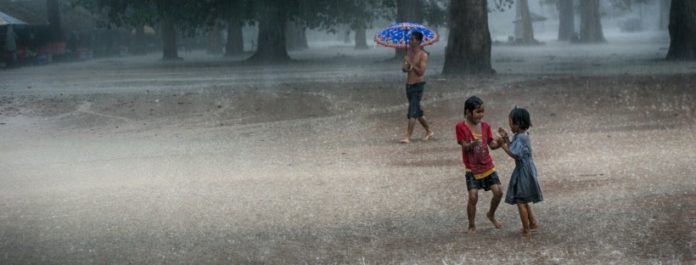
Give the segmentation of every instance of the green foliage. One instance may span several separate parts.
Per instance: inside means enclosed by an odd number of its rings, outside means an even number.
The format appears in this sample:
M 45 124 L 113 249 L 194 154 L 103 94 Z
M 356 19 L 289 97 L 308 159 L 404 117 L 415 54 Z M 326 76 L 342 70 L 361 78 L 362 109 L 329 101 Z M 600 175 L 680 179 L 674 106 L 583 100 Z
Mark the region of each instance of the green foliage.
M 253 14 L 252 3 L 250 0 L 199 0 L 204 15 L 198 18 L 209 28 L 222 21 L 233 21 L 240 24 L 246 23 L 251 24 L 254 18 Z
M 559 0 L 540 0 L 539 3 L 541 5 L 555 5 L 557 4 Z
M 394 16 L 395 6 L 394 0 L 300 0 L 286 2 L 280 1 L 284 3 L 290 19 L 299 25 L 314 29 L 323 29 L 332 32 L 335 25 L 347 25 L 354 29 L 368 27 L 372 26 L 372 22 L 377 19 L 384 19 Z M 269 1 L 277 1 L 275 0 L 266 0 Z
M 201 27 L 210 27 L 222 21 L 235 20 L 239 23 L 252 23 L 267 16 L 269 7 L 277 7 L 284 11 L 288 19 L 303 27 L 330 30 L 336 25 L 348 25 L 352 28 L 371 27 L 373 22 L 378 19 L 393 19 L 396 14 L 396 0 L 194 0 L 70 0 L 74 6 L 81 6 L 95 13 L 101 14 L 108 18 L 108 24 L 116 26 L 131 26 L 156 25 L 165 17 L 172 19 L 179 29 L 190 33 Z M 448 0 L 423 0 L 424 19 L 431 25 L 441 25 L 445 24 Z M 494 0 L 498 3 L 512 2 L 514 0 Z
M 441 26 L 446 24 L 447 18 L 447 10 L 449 5 L 449 1 L 445 0 L 427 0 L 424 4 L 424 18 L 428 25 L 433 26 Z
M 652 2 L 652 0 L 610 0 L 612 7 L 619 10 L 630 11 L 631 11 L 633 6 L 637 4 L 647 4 Z
M 108 18 L 109 26 L 113 25 L 118 27 L 129 26 L 135 27 L 145 25 L 156 25 L 164 18 L 170 18 L 186 35 L 192 35 L 199 26 L 210 16 L 212 6 L 211 1 L 205 0 L 196 1 L 180 0 L 75 0 L 71 0 L 73 6 L 81 6 L 95 13 L 102 14 Z
M 508 9 L 511 8 L 514 3 L 514 0 L 494 0 L 494 9 L 498 11 L 503 11 Z

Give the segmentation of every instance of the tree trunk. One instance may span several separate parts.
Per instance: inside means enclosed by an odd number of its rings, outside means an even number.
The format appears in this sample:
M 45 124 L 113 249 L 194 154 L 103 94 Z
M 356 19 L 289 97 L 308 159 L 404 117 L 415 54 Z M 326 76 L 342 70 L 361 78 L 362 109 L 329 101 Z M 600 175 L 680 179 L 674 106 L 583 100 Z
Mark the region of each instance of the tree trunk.
M 397 23 L 405 22 L 422 23 L 423 19 L 423 6 L 421 0 L 397 0 Z M 395 59 L 400 60 L 406 55 L 406 49 L 395 49 Z
M 133 54 L 138 55 L 142 55 L 146 53 L 144 40 L 145 42 L 145 37 L 144 26 L 140 25 L 142 26 L 137 26 L 135 29 L 135 34 L 134 38 L 132 42 L 132 48 L 130 48 L 130 50 Z
M 216 21 L 215 23 L 208 33 L 208 43 L 206 51 L 207 54 L 222 54 L 222 38 L 220 29 L 219 25 Z
M 663 30 L 667 29 L 669 22 L 670 2 L 672 1 L 668 0 L 659 0 L 659 13 L 660 11 L 659 20 L 659 25 L 658 23 L 659 30 Z
M 264 63 L 275 62 L 286 62 L 290 60 L 286 47 L 286 40 L 285 29 L 287 21 L 287 9 L 283 6 L 286 2 L 278 1 L 268 1 L 264 6 L 264 16 L 261 17 L 259 22 L 258 47 L 254 55 L 250 58 L 248 60 L 252 62 Z
M 51 32 L 50 36 L 52 41 L 57 41 L 55 42 L 63 41 L 64 37 L 62 29 L 61 24 L 60 10 L 58 0 L 46 0 L 47 10 L 47 16 Z
M 366 49 L 370 48 L 367 45 L 366 30 L 364 26 L 360 26 L 355 29 L 355 49 Z
M 454 0 L 450 3 L 449 10 L 448 24 L 450 28 L 448 40 L 448 44 L 445 51 L 445 61 L 442 73 L 446 75 L 487 74 L 491 74 L 495 73 L 491 65 L 491 38 L 488 23 L 488 9 L 486 0 Z
M 666 59 L 671 60 L 696 60 L 696 1 L 690 0 L 672 0 L 670 11 L 669 33 L 671 38 L 670 47 Z
M 559 24 L 558 41 L 569 41 L 575 38 L 575 20 L 574 5 L 573 0 L 558 0 L 556 3 L 559 14 Z
M 580 5 L 581 9 L 581 23 L 579 41 L 586 43 L 597 43 L 606 41 L 604 37 L 600 18 L 599 7 L 599 0 L 582 0 Z
M 291 21 L 286 24 L 286 39 L 287 49 L 292 50 L 299 50 L 308 48 L 308 44 L 306 36 L 306 28 L 303 26 Z
M 307 28 L 303 26 L 298 29 L 298 33 L 297 38 L 298 36 L 298 43 L 297 41 L 298 46 L 302 49 L 308 49 L 309 47 L 307 38 L 306 34 L 306 30 Z
M 238 22 L 235 18 L 229 18 L 227 25 L 227 39 L 225 49 L 225 57 L 231 57 L 242 54 L 244 52 L 243 45 L 244 41 L 242 31 L 242 23 Z
M 176 40 L 177 37 L 175 28 L 174 23 L 171 17 L 165 15 L 161 19 L 161 33 L 163 49 L 163 60 L 179 60 L 181 59 L 178 55 Z
M 528 4 L 528 0 L 516 0 L 516 14 L 515 29 L 515 42 L 522 44 L 532 44 L 537 42 L 534 38 L 534 35 L 530 13 Z

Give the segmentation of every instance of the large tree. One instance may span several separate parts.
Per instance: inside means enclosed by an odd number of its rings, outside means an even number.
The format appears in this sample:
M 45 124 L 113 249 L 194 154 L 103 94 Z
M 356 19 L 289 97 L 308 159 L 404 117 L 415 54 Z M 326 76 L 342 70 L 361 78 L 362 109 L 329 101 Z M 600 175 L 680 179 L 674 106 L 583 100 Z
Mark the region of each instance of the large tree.
M 177 32 L 190 32 L 202 22 L 207 15 L 207 1 L 180 1 L 174 2 L 166 0 L 72 0 L 76 4 L 81 5 L 94 10 L 99 10 L 107 14 L 110 22 L 118 26 L 140 27 L 147 24 L 151 25 L 155 25 L 159 24 L 162 41 L 163 60 L 177 60 L 182 59 L 178 56 L 177 43 Z
M 206 52 L 209 54 L 223 54 L 222 35 L 221 29 L 222 23 L 220 22 L 215 22 L 212 26 L 208 27 L 207 36 L 207 45 Z
M 538 43 L 534 37 L 534 33 L 532 23 L 531 15 L 529 9 L 528 0 L 516 0 L 516 9 L 515 32 L 515 41 L 520 44 L 533 44 Z
M 576 35 L 575 28 L 575 13 L 574 4 L 573 0 L 557 0 L 556 5 L 559 14 L 559 18 L 558 41 L 569 41 L 574 39 Z
M 448 20 L 449 34 L 447 46 L 445 52 L 445 61 L 442 73 L 446 75 L 481 74 L 486 74 L 495 73 L 491 65 L 491 38 L 488 23 L 488 6 L 486 0 L 452 0 L 449 7 L 449 16 Z
M 256 52 L 249 60 L 253 62 L 260 62 L 264 63 L 273 62 L 281 62 L 291 60 L 287 53 L 286 40 L 286 23 L 290 21 L 294 22 L 297 26 L 312 29 L 318 28 L 328 30 L 339 23 L 348 24 L 344 19 L 346 14 L 351 14 L 340 8 L 350 5 L 359 0 L 335 0 L 331 1 L 319 0 L 255 0 L 253 6 L 255 11 L 256 19 L 259 23 L 258 48 Z M 372 4 L 362 6 L 363 9 L 369 9 Z M 376 0 L 371 2 L 379 3 L 387 0 Z
M 395 2 L 391 0 L 342 0 L 340 1 L 335 1 L 336 5 L 334 8 L 336 17 L 336 23 L 340 25 L 347 25 L 349 29 L 355 32 L 354 38 L 356 49 L 368 49 L 367 36 L 367 29 L 373 27 L 373 22 L 377 19 L 393 19 Z
M 601 23 L 600 6 L 599 0 L 584 0 L 580 1 L 580 13 L 581 23 L 580 28 L 579 41 L 585 43 L 594 43 L 605 42 L 605 40 Z
M 670 11 L 669 31 L 671 39 L 670 46 L 666 59 L 670 60 L 696 60 L 696 1 L 690 0 L 672 0 Z
M 255 53 L 248 61 L 260 63 L 289 61 L 290 58 L 287 52 L 286 43 L 286 24 L 288 21 L 290 5 L 298 4 L 294 1 L 270 0 L 256 0 L 254 8 L 258 13 L 258 24 L 259 30 L 257 42 L 257 49 Z
M 227 37 L 225 47 L 225 57 L 232 57 L 244 53 L 244 42 L 242 26 L 243 28 L 243 22 L 233 17 L 229 17 L 227 20 Z
M 176 30 L 175 25 L 175 20 L 172 14 L 170 14 L 165 6 L 164 0 L 159 0 L 158 2 L 157 10 L 160 20 L 160 33 L 162 40 L 163 60 L 177 60 L 181 59 L 178 55 L 178 51 L 176 42 L 177 38 Z
M 306 35 L 306 27 L 302 24 L 298 23 L 294 21 L 289 21 L 286 25 L 286 42 L 288 50 L 300 50 L 309 48 L 308 41 Z
M 250 0 L 198 0 L 203 2 L 207 15 L 205 24 L 209 28 L 214 28 L 223 24 L 226 26 L 227 34 L 227 38 L 225 42 L 225 57 L 231 57 L 239 55 L 244 52 L 244 41 L 242 29 L 245 24 L 250 23 L 254 18 Z
M 51 41 L 64 41 L 64 36 L 61 25 L 60 8 L 58 0 L 47 0 L 46 2 L 47 12 L 47 16 L 51 31 Z
M 575 26 L 575 19 L 576 1 L 572 0 L 540 0 L 540 3 L 546 5 L 555 5 L 558 13 L 559 26 L 558 31 L 558 41 L 577 41 L 577 36 Z

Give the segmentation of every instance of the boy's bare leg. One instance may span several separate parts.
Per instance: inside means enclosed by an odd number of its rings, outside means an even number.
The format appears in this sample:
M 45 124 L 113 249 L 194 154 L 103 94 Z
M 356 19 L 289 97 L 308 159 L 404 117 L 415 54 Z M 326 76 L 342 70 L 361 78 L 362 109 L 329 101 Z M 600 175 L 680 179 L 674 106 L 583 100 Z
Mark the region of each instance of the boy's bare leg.
M 467 233 L 476 233 L 475 222 L 476 206 L 478 198 L 478 190 L 476 189 L 470 189 L 468 192 L 469 197 L 468 195 L 467 213 L 469 224 Z
M 432 137 L 434 133 L 433 132 L 430 128 L 424 116 L 420 117 L 418 119 L 420 123 L 425 130 L 426 132 L 422 139 L 424 141 L 428 141 Z
M 411 143 L 411 141 L 410 139 L 414 129 L 416 120 L 415 118 L 409 118 L 408 123 L 407 133 L 404 139 L 403 139 L 399 142 L 406 144 Z
M 530 229 L 529 218 L 527 210 L 527 207 L 525 203 L 519 203 L 517 204 L 521 221 L 523 226 L 522 233 L 523 236 L 528 237 L 530 236 Z
M 501 201 L 502 197 L 502 191 L 500 185 L 496 184 L 491 186 L 491 190 L 493 194 L 493 198 L 492 198 L 489 212 L 487 214 L 488 219 L 492 222 L 494 226 L 498 229 L 502 227 L 502 223 L 495 219 L 495 212 Z
M 538 223 L 533 213 L 531 206 L 527 203 L 528 204 L 525 204 L 528 215 L 529 221 L 529 229 L 532 230 L 532 231 L 537 229 L 538 227 Z

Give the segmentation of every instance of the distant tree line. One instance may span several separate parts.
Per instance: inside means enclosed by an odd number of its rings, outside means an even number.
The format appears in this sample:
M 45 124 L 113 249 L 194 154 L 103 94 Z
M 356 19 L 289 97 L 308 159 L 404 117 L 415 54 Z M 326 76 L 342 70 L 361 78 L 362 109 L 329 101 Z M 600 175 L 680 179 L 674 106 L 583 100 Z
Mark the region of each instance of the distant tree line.
M 491 38 L 488 23 L 488 13 L 493 9 L 505 9 L 517 4 L 524 20 L 530 19 L 526 0 L 299 0 L 73 0 L 69 0 L 74 5 L 79 5 L 106 16 L 113 25 L 141 29 L 146 25 L 157 25 L 162 39 L 163 60 L 179 59 L 177 48 L 177 34 L 189 34 L 203 27 L 211 32 L 219 32 L 221 28 L 226 27 L 225 56 L 232 56 L 243 52 L 242 26 L 256 23 L 259 32 L 255 52 L 247 61 L 258 63 L 282 62 L 290 60 L 288 48 L 306 46 L 305 29 L 320 29 L 331 31 L 338 25 L 347 25 L 355 34 L 356 48 L 367 48 L 366 29 L 372 27 L 372 23 L 380 19 L 426 23 L 432 27 L 445 26 L 449 29 L 443 73 L 453 75 L 494 73 L 491 64 Z M 600 7 L 600 0 L 544 0 L 543 3 L 557 5 L 560 23 L 558 39 L 589 43 L 606 41 L 602 31 Z M 669 15 L 670 48 L 667 59 L 676 60 L 696 60 L 696 0 L 672 0 Z M 629 7 L 634 4 L 652 1 L 671 2 L 668 0 L 608 0 L 615 6 Z M 580 15 L 579 33 L 575 31 L 575 13 Z M 533 33 L 529 32 L 524 39 L 534 40 Z M 47 0 L 48 5 L 58 0 Z M 402 56 L 397 50 L 396 57 Z

